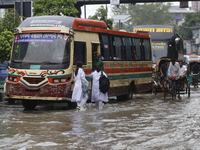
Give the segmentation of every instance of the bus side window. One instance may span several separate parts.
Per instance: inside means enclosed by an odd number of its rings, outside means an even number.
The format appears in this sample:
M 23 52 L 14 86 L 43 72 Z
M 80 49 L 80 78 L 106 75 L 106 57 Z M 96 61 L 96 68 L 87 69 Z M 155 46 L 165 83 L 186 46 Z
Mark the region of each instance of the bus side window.
M 125 45 L 126 56 L 126 60 L 131 60 L 131 44 L 129 38 L 125 37 L 124 39 Z
M 145 60 L 145 56 L 144 45 L 143 39 L 140 39 L 140 43 L 141 55 L 141 60 Z
M 83 65 L 86 65 L 86 43 L 84 42 L 74 42 L 74 64 L 73 62 L 74 65 L 79 61 L 83 62 Z
M 132 60 L 137 60 L 136 48 L 134 39 L 133 37 L 131 41 L 131 37 L 130 39 L 132 44 L 131 48 L 132 50 L 131 54 Z
M 126 51 L 125 40 L 126 39 L 122 38 L 122 42 L 121 51 L 121 58 L 122 60 L 126 60 Z
M 134 39 L 136 51 L 137 60 L 141 60 L 141 53 L 140 44 L 141 46 L 140 39 L 138 38 L 136 38 Z
M 101 35 L 101 39 L 100 37 L 101 41 L 100 39 L 101 43 L 101 52 L 103 60 L 110 60 L 111 58 L 109 44 L 108 35 Z
M 109 44 L 110 56 L 110 60 L 113 60 L 113 51 L 114 47 L 112 43 L 113 43 L 112 38 L 113 40 L 112 36 L 109 36 Z
M 144 44 L 145 56 L 145 60 L 149 60 L 147 61 L 151 60 L 151 49 L 150 40 L 149 39 L 145 39 L 143 40 Z
M 121 42 L 121 38 L 119 37 L 114 37 L 115 43 L 116 56 L 116 60 L 121 60 L 122 57 L 121 53 L 122 55 L 121 49 L 122 43 Z
M 111 44 L 113 48 L 112 50 L 113 52 L 113 60 L 116 60 L 116 49 L 114 37 L 112 35 L 112 37 L 111 40 L 112 38 L 111 43 L 113 44 Z

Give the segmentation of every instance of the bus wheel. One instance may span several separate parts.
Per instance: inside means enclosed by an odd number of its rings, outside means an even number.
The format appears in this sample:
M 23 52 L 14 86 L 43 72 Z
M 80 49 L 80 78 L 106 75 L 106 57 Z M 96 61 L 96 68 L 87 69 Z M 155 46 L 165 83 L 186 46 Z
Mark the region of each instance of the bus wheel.
M 26 111 L 27 110 L 31 110 L 35 109 L 36 105 L 37 107 L 37 102 L 33 101 L 26 100 L 22 100 L 22 104 Z
M 125 98 L 128 100 L 132 99 L 133 97 L 133 88 L 132 83 L 129 87 L 129 89 L 128 93 Z
M 68 102 L 68 107 L 72 109 L 75 109 L 77 107 L 77 103 L 75 102 Z
M 117 100 L 129 100 L 133 98 L 133 94 L 134 90 L 133 85 L 132 83 L 129 87 L 129 89 L 128 94 L 119 96 L 117 96 Z
M 11 104 L 15 104 L 15 99 L 7 99 L 8 103 Z

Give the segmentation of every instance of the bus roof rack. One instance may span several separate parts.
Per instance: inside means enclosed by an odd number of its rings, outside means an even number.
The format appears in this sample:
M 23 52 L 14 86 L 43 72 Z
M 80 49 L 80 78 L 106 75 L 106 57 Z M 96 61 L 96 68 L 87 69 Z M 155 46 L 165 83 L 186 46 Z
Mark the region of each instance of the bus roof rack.
M 75 18 L 74 23 L 73 21 L 72 28 L 74 29 L 78 29 L 82 30 L 86 28 L 96 28 L 107 29 L 107 26 L 105 22 L 101 21 L 93 20 L 89 19 Z

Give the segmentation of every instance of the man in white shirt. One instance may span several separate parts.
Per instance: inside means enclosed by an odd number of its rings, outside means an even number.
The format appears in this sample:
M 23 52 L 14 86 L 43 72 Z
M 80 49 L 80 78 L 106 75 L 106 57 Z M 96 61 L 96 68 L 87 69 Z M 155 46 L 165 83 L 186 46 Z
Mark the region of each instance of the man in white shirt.
M 170 78 L 174 75 L 176 75 L 176 79 L 178 79 L 180 76 L 180 67 L 179 63 L 175 61 L 175 58 L 172 58 L 170 64 L 169 63 L 168 73 L 168 77 L 170 77 Z M 169 80 L 170 87 L 172 87 L 172 82 L 173 81 Z M 181 99 L 180 95 L 180 91 L 178 94 L 178 98 Z M 178 85 L 179 85 L 177 81 L 176 80 L 177 84 Z M 177 87 L 178 89 L 180 88 L 178 87 Z M 172 89 L 169 90 L 172 91 Z
M 181 59 L 179 63 L 180 67 L 179 74 L 182 82 L 181 87 L 182 89 L 183 87 L 185 79 L 186 81 L 187 68 L 183 63 L 183 62 Z
M 168 76 L 171 77 L 173 76 L 171 75 L 176 75 L 176 79 L 178 79 L 180 76 L 179 72 L 180 74 L 179 69 L 180 71 L 180 66 L 178 62 L 177 61 L 176 63 L 174 58 L 172 58 L 170 64 L 169 65 L 168 72 Z

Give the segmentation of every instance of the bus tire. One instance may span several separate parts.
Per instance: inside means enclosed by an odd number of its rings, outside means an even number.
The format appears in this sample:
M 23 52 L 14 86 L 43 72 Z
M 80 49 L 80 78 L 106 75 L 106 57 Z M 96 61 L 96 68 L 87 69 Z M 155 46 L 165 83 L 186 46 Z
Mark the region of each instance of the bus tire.
M 22 100 L 22 104 L 26 111 L 27 110 L 31 110 L 35 109 L 36 105 L 37 107 L 37 102 L 35 101 L 26 100 Z
M 15 104 L 15 99 L 7 99 L 7 102 L 10 104 Z
M 130 84 L 128 92 L 128 94 L 119 96 L 117 96 L 117 100 L 129 100 L 133 98 L 134 88 L 133 89 L 134 85 L 133 87 L 134 84 Z
M 71 109 L 75 109 L 77 107 L 77 103 L 75 102 L 68 102 L 68 107 Z
M 133 97 L 133 93 L 134 91 L 132 83 L 129 87 L 129 89 L 128 93 L 125 98 L 127 99 L 125 100 L 131 100 Z

